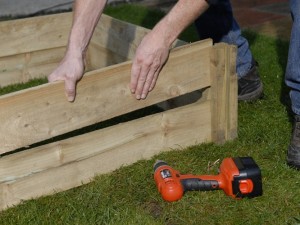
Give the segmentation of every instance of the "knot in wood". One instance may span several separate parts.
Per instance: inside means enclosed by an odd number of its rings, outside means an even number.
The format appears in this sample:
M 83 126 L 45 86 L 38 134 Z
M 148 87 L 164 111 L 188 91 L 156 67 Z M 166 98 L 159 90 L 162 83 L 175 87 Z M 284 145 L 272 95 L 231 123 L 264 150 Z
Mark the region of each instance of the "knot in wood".
M 170 87 L 169 90 L 169 94 L 173 97 L 179 96 L 181 93 L 179 86 L 175 85 L 174 85 Z

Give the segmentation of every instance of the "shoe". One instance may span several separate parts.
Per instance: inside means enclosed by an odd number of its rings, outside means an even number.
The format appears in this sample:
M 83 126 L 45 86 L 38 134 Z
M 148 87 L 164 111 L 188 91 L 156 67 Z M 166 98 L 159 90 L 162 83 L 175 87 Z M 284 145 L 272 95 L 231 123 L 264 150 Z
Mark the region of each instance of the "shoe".
M 253 101 L 257 100 L 262 97 L 263 93 L 263 85 L 260 79 L 258 69 L 258 64 L 255 62 L 249 72 L 244 76 L 238 79 L 238 100 L 241 101 Z
M 290 144 L 288 148 L 287 159 L 287 163 L 292 167 L 298 169 L 300 169 L 300 115 L 295 115 L 294 120 L 295 120 L 293 126 L 292 136 Z

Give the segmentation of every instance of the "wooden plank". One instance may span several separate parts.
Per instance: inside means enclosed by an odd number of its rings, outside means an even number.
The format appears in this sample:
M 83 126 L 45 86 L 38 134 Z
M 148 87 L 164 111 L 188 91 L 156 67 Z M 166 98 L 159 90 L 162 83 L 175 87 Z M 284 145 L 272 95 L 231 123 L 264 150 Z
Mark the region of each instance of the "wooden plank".
M 139 26 L 124 22 L 102 14 L 100 21 L 95 29 L 91 42 L 101 47 L 111 51 L 118 55 L 122 56 L 128 59 L 132 59 L 138 46 L 142 39 L 150 30 Z
M 212 80 L 212 84 L 210 92 L 211 96 L 212 104 L 211 103 L 212 111 L 212 140 L 216 143 L 223 143 L 227 140 L 232 139 L 236 137 L 237 123 L 237 80 L 235 70 L 235 55 L 230 56 L 235 52 L 230 48 L 234 48 L 223 43 L 222 44 L 218 44 L 213 47 L 211 53 L 211 72 L 216 76 L 211 76 Z
M 6 43 L 1 47 L 0 60 L 0 87 L 11 84 L 27 82 L 29 79 L 45 77 L 52 72 L 63 57 L 72 20 L 72 13 L 65 13 L 55 15 L 45 16 L 9 21 L 0 23 L 0 29 L 5 35 L 0 36 L 1 43 Z M 130 28 L 130 32 L 123 32 L 123 36 L 130 34 L 131 37 L 137 36 L 140 37 L 143 33 L 144 28 L 140 27 L 136 30 L 142 34 L 130 33 L 135 26 L 115 19 L 106 15 L 103 15 L 98 25 L 105 32 L 109 32 L 107 37 L 113 45 L 120 45 L 128 46 L 124 41 L 116 43 L 120 41 L 115 29 L 124 30 Z M 88 72 L 92 67 L 95 69 L 122 62 L 128 59 L 119 56 L 110 50 L 102 51 L 95 55 L 95 49 L 89 48 L 89 51 L 93 53 L 96 57 L 100 55 L 103 58 L 88 58 L 87 61 L 93 63 L 87 65 Z M 47 61 L 50 57 L 55 58 L 59 57 L 51 64 Z M 113 25 L 117 23 L 117 27 L 110 28 L 105 26 Z M 107 58 L 114 58 L 107 63 L 106 61 Z M 37 64 L 33 64 L 35 60 L 40 60 Z M 59 54 L 56 53 L 57 49 L 60 50 Z M 99 62 L 103 64 L 98 66 Z M 93 37 L 92 42 L 96 39 Z M 116 36 L 119 40 L 115 40 Z M 137 46 L 137 43 L 132 44 Z M 36 57 L 33 55 L 39 55 Z M 110 30 L 115 32 L 110 32 Z
M 111 51 L 115 54 L 123 57 L 127 59 L 132 59 L 135 54 L 136 50 L 143 38 L 150 30 L 140 26 L 129 23 L 110 17 L 106 15 L 102 15 L 102 16 L 94 32 L 91 42 L 95 45 Z M 176 40 L 173 45 L 173 48 L 181 46 L 186 44 L 186 42 L 180 40 Z
M 7 181 L 0 183 L 0 209 L 4 209 L 14 204 L 18 204 L 20 201 L 69 189 L 91 181 L 95 175 L 109 172 L 118 168 L 123 165 L 127 165 L 135 162 L 141 159 L 148 159 L 162 151 L 167 151 L 176 148 L 183 148 L 191 145 L 211 141 L 211 136 L 210 121 L 211 117 L 210 106 L 210 102 L 206 102 L 201 104 L 194 104 L 168 111 L 110 127 L 41 147 L 26 152 L 18 153 L 1 158 L 1 179 Z M 114 135 L 118 133 L 118 138 Z
M 238 85 L 236 69 L 236 64 L 237 50 L 236 46 L 231 46 L 227 48 L 227 54 L 226 61 L 227 59 L 226 65 L 228 65 L 228 70 L 227 68 L 228 73 L 229 91 L 228 102 L 229 100 L 227 107 L 229 117 L 228 122 L 228 131 L 227 140 L 232 140 L 238 137 L 237 131 L 238 125 Z
M 87 65 L 89 66 L 89 70 L 94 70 L 102 68 L 120 63 L 130 60 L 128 59 L 123 56 L 111 51 L 92 42 L 91 41 L 87 54 Z
M 211 51 L 211 73 L 216 75 L 211 76 L 212 82 L 211 90 L 210 90 L 212 105 L 211 103 L 212 111 L 211 109 L 212 115 L 212 138 L 213 142 L 219 143 L 223 143 L 225 139 L 224 121 L 225 119 L 224 114 L 224 110 L 222 107 L 222 101 L 224 101 L 224 95 L 223 97 L 224 88 L 224 84 L 225 66 L 224 45 L 220 44 L 216 44 L 218 45 L 214 45 Z
M 137 43 L 124 43 L 125 46 L 128 46 L 126 51 L 124 51 L 124 47 L 120 48 L 116 48 L 110 47 L 110 49 L 106 48 L 99 44 L 95 41 L 93 39 L 90 43 L 89 48 L 87 54 L 87 64 L 90 68 L 89 70 L 93 69 L 97 69 L 105 67 L 123 62 L 133 59 L 135 52 L 136 49 L 138 45 Z M 182 41 L 178 40 L 174 42 L 173 48 L 185 45 L 186 43 Z M 202 44 L 203 48 L 211 46 L 212 44 L 211 40 L 208 39 L 202 42 L 204 43 Z M 121 43 L 123 43 L 118 40 L 115 42 Z M 207 46 L 205 46 L 205 43 L 207 43 Z
M 0 30 L 5 34 L 0 37 L 1 44 L 2 43 L 0 55 L 0 87 L 11 84 L 27 82 L 29 79 L 45 77 L 53 71 L 64 55 L 68 35 L 71 25 L 72 17 L 71 13 L 63 13 L 54 15 L 15 20 L 4 22 L 0 22 Z M 91 41 L 88 52 L 87 65 L 87 71 L 93 69 L 97 69 L 122 62 L 132 58 L 139 43 L 145 34 L 149 32 L 148 29 L 118 20 L 106 15 L 102 15 Z M 177 39 L 173 46 L 178 46 L 186 43 Z M 50 64 L 49 60 L 53 61 Z
M 1 67 L 0 76 L 0 87 L 6 86 L 12 84 L 21 83 L 25 83 L 31 79 L 38 78 L 45 78 L 48 74 L 52 72 L 61 60 L 63 56 L 65 51 L 65 47 L 61 47 L 57 48 L 50 49 L 37 51 L 30 53 L 25 53 L 17 55 L 5 57 L 0 57 L 0 69 Z
M 193 103 L 203 98 L 203 94 L 208 95 L 207 93 L 209 90 L 210 89 L 206 90 L 197 90 L 190 93 L 173 98 L 163 102 L 161 102 L 158 104 L 157 105 L 161 108 L 165 110 L 167 110 Z M 208 48 L 212 46 L 212 40 L 210 39 L 206 39 L 204 40 L 203 40 L 201 45 L 202 47 L 202 49 Z M 180 45 L 183 43 L 179 43 L 179 47 L 175 48 L 174 51 L 176 51 L 186 47 L 186 43 L 185 45 Z M 192 49 L 193 45 L 197 45 L 197 42 L 196 42 L 188 44 L 190 45 L 187 46 Z M 212 76 L 213 76 L 213 74 L 209 75 Z M 205 98 L 207 97 L 206 95 Z
M 0 128 L 0 141 L 1 145 L 0 154 L 50 138 L 89 125 L 138 109 L 205 87 L 210 85 L 209 48 L 202 49 L 201 42 L 191 48 L 188 46 L 170 54 L 169 60 L 161 72 L 157 85 L 154 91 L 150 93 L 147 99 L 143 101 L 137 101 L 130 92 L 128 85 L 130 78 L 131 62 L 116 65 L 87 73 L 78 85 L 78 92 L 76 100 L 74 103 L 67 102 L 64 94 L 64 84 L 61 82 L 47 84 L 6 95 L 0 97 L 0 122 L 2 126 Z
M 1 32 L 0 40 L 1 46 L 0 57 L 13 55 L 30 52 L 65 46 L 67 42 L 70 28 L 72 23 L 72 13 L 64 13 L 58 14 L 30 18 L 0 22 L 0 34 Z

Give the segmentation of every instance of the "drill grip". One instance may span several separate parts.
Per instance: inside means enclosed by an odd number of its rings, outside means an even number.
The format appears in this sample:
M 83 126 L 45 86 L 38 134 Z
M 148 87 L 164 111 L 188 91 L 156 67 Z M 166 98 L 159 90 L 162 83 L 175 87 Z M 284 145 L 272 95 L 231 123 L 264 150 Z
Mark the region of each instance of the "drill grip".
M 181 183 L 184 189 L 184 192 L 189 191 L 210 191 L 219 189 L 219 185 L 218 181 L 214 180 L 204 180 L 197 178 L 190 178 L 186 179 L 182 179 L 181 182 Z

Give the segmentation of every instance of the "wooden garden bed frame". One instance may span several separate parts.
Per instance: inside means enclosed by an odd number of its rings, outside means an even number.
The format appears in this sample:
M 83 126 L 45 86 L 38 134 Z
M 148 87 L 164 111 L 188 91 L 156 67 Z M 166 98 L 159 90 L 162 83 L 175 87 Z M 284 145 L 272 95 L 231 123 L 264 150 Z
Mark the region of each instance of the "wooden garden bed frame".
M 131 95 L 128 85 L 130 78 L 131 60 L 139 43 L 148 30 L 144 28 L 123 22 L 103 15 L 95 31 L 87 53 L 87 72 L 78 84 L 76 101 L 69 104 L 64 95 L 64 84 L 60 82 L 46 84 L 5 95 L 0 95 L 0 211 L 25 200 L 62 191 L 90 182 L 95 175 L 110 172 L 124 165 L 128 165 L 142 159 L 148 159 L 161 152 L 206 142 L 222 143 L 237 137 L 237 85 L 235 69 L 236 48 L 225 44 L 212 45 L 212 40 L 206 40 L 189 44 L 177 41 L 171 51 L 169 59 L 161 72 L 156 86 L 146 100 L 138 101 Z M 53 15 L 8 21 L 0 23 L 1 36 L 0 67 L 0 86 L 24 82 L 34 78 L 45 77 L 56 67 L 64 53 L 72 20 L 71 12 Z M 190 104 L 178 107 L 174 107 L 168 110 L 111 126 L 52 142 L 52 138 L 140 109 L 180 96 L 184 99 L 188 93 L 202 94 L 200 99 Z M 37 142 L 42 144 L 29 147 Z

